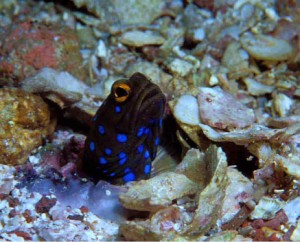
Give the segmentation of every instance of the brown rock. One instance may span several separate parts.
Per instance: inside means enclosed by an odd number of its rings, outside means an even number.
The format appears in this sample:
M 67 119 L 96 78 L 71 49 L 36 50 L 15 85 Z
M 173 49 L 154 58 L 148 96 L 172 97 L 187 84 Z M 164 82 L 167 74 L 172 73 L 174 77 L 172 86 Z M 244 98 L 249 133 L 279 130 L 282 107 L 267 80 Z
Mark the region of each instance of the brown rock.
M 24 92 L 19 89 L 11 88 L 4 88 L 0 90 L 0 163 L 13 165 L 22 164 L 27 160 L 29 154 L 36 148 L 42 144 L 42 137 L 43 137 L 53 132 L 54 125 L 50 121 L 50 112 L 46 103 L 38 96 Z
M 13 232 L 9 232 L 9 234 L 14 234 L 19 237 L 21 237 L 26 241 L 31 241 L 32 239 L 32 238 L 27 232 L 21 231 L 11 231 Z
M 57 200 L 55 199 L 57 198 L 48 198 L 44 196 L 43 196 L 36 205 L 36 207 L 35 207 L 37 212 L 40 213 L 48 213 L 51 208 L 55 205 Z

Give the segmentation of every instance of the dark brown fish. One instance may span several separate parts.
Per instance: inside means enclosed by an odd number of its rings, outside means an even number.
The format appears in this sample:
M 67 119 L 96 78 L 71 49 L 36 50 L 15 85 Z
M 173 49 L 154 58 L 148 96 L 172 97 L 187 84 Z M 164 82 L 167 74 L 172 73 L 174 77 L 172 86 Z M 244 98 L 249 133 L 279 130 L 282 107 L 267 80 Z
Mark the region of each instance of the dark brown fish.
M 166 100 L 164 95 L 156 84 L 153 84 L 147 77 L 140 73 L 135 73 L 130 78 L 116 81 L 112 86 L 110 94 L 98 110 L 93 119 L 93 124 L 91 128 L 85 144 L 85 152 L 83 166 L 85 170 L 97 180 L 105 180 L 114 183 L 123 183 L 150 177 L 152 159 L 156 158 L 157 147 L 159 143 L 159 139 Z

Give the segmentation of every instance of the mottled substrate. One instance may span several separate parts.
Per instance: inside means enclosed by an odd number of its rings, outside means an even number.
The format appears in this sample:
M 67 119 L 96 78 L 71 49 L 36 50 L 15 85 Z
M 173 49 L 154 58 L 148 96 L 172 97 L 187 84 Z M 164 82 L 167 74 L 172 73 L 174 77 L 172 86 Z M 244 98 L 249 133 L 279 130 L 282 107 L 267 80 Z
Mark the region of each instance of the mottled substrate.
M 41 97 L 15 88 L 1 88 L 0 93 L 0 163 L 13 165 L 24 164 L 32 151 L 42 145 L 42 139 L 53 132 L 54 126 L 50 118 L 50 112 L 48 107 Z
M 51 67 L 60 70 L 64 70 L 68 71 L 79 78 L 85 78 L 86 71 L 82 66 L 82 59 L 79 50 L 79 42 L 76 35 L 72 29 L 58 25 L 49 26 L 36 24 L 28 21 L 14 24 L 8 26 L 4 29 L 5 35 L 2 35 L 0 40 L 1 46 L 0 52 L 1 56 L 0 65 L 0 85 L 20 85 L 20 82 L 25 78 L 34 74 L 43 67 Z
M 67 239 L 97 239 L 176 240 L 299 240 L 300 229 L 299 214 L 300 118 L 299 55 L 299 3 L 295 1 L 252 1 L 248 0 L 218 1 L 188 1 L 133 0 L 123 4 L 116 0 L 106 1 L 73 0 L 77 10 L 52 3 L 29 1 L 2 1 L 0 6 L 2 10 L 0 26 L 9 30 L 18 18 L 27 26 L 33 19 L 45 31 L 49 23 L 75 30 L 79 39 L 84 62 L 72 69 L 73 75 L 84 66 L 88 66 L 89 78 L 83 81 L 96 85 L 90 89 L 71 76 L 57 70 L 70 70 L 53 66 L 52 60 L 46 65 L 57 69 L 42 69 L 34 77 L 20 80 L 25 90 L 38 93 L 57 104 L 67 116 L 87 124 L 100 102 L 109 92 L 113 81 L 138 71 L 147 74 L 165 92 L 169 100 L 169 107 L 178 125 L 172 129 L 186 153 L 182 161 L 173 172 L 164 173 L 147 180 L 128 185 L 129 190 L 120 196 L 125 207 L 148 212 L 131 214 L 131 220 L 121 224 L 120 235 L 125 237 L 116 237 L 117 227 L 113 224 L 113 232 L 107 237 L 104 231 L 97 230 L 98 225 L 89 226 L 91 233 L 86 232 L 83 227 L 86 210 L 74 212 L 64 223 L 56 216 L 48 216 L 49 212 L 45 209 L 47 227 L 34 221 L 35 228 L 15 230 L 10 227 L 31 218 L 25 210 L 20 217 L 11 209 L 16 197 L 23 197 L 19 191 L 1 197 L 6 214 L 0 224 L 5 230 L 5 239 Z M 64 178 L 73 171 L 85 138 L 59 131 L 57 136 L 35 156 L 30 156 L 29 160 L 39 178 L 51 167 Z M 70 200 L 71 192 L 55 198 L 76 207 L 76 201 L 85 202 L 91 209 L 93 201 L 115 218 L 128 219 L 125 215 L 105 206 L 107 198 L 112 190 L 100 185 L 95 186 L 77 181 L 73 182 L 73 189 L 83 195 Z M 2 166 L 0 187 L 6 195 L 11 191 L 16 191 L 15 168 Z M 11 85 L 18 83 L 19 73 L 12 70 L 23 70 L 17 61 L 14 66 L 4 64 L 5 73 L 17 73 L 16 78 L 10 74 Z M 32 63 L 42 68 L 49 53 L 38 63 L 32 61 L 32 52 L 21 56 L 25 58 L 24 63 Z M 49 184 L 55 190 L 61 188 L 63 183 L 54 184 L 51 179 L 38 180 L 42 185 Z M 20 56 L 21 45 L 11 53 L 5 53 L 6 61 L 11 57 Z M 100 196 L 85 200 L 86 194 L 99 188 Z M 65 225 L 70 233 L 62 234 L 55 233 Z M 0 30 L 2 48 L 6 36 L 4 28 Z M 113 204 L 122 207 L 116 201 L 117 193 L 113 193 Z M 29 206 L 30 214 L 36 215 L 36 208 Z M 43 199 L 54 201 L 55 197 L 51 195 Z M 27 204 L 22 204 L 17 210 L 23 211 Z M 67 213 L 56 201 L 56 206 Z M 103 228 L 110 227 L 105 220 Z M 12 204 L 7 208 L 7 199 Z

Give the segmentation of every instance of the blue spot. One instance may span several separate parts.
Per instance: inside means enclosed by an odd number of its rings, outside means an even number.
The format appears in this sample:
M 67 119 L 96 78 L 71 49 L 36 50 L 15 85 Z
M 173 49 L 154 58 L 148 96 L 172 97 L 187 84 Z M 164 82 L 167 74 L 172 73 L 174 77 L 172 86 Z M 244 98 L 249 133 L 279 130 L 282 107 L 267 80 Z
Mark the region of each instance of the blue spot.
M 101 172 L 106 173 L 108 172 L 108 170 L 104 170 Z
M 122 112 L 121 111 L 121 107 L 120 106 L 116 106 L 115 108 L 115 112 L 118 113 Z
M 120 152 L 118 156 L 120 160 L 119 161 L 119 165 L 123 165 L 127 160 L 127 156 L 125 152 Z
M 132 172 L 131 172 L 127 174 L 123 177 L 124 182 L 127 182 L 134 181 L 136 178 L 135 174 Z
M 111 172 L 113 173 L 110 173 L 110 177 L 111 177 L 115 176 L 115 172 Z
M 105 148 L 105 150 L 104 150 L 106 155 L 111 155 L 112 154 L 112 150 L 109 148 Z
M 150 164 L 146 164 L 144 168 L 144 174 L 149 174 L 151 170 L 151 165 Z
M 126 168 L 124 171 L 125 174 L 131 172 L 131 169 L 130 168 Z
M 99 159 L 99 163 L 102 164 L 106 164 L 107 162 L 107 161 L 104 157 L 100 157 Z
M 150 117 L 149 124 L 153 124 L 155 121 L 155 120 L 151 118 Z
M 161 129 L 162 125 L 162 119 L 160 119 L 159 122 L 159 126 Z
M 127 135 L 123 134 L 117 134 L 117 140 L 118 142 L 123 143 L 127 141 Z
M 137 137 L 141 137 L 143 135 L 145 127 L 143 126 L 141 127 L 140 127 L 137 133 Z
M 144 130 L 144 134 L 149 134 L 150 130 L 151 129 L 147 128 Z
M 142 153 L 144 148 L 143 144 L 141 144 L 137 147 L 137 151 L 140 155 Z
M 91 141 L 89 146 L 91 151 L 95 151 L 95 143 L 92 141 Z
M 155 143 L 156 146 L 159 145 L 160 140 L 158 136 L 157 138 L 156 136 Z
M 150 154 L 149 156 L 149 151 L 147 149 L 144 154 L 144 158 L 146 159 L 149 158 Z
M 102 136 L 105 132 L 104 126 L 100 125 L 98 127 L 98 131 Z

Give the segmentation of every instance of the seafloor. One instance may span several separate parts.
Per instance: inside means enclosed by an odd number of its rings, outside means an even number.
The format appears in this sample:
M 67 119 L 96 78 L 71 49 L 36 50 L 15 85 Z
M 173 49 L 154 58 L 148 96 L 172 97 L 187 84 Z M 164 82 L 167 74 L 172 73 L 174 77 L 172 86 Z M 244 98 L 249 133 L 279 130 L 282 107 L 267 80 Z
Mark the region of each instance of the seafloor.
M 300 2 L 296 0 L 227 0 L 223 1 L 189 0 L 71 0 L 67 1 L 1 0 L 0 5 L 0 240 L 12 241 L 146 240 L 215 241 L 300 241 L 300 235 L 300 29 Z M 159 86 L 166 98 L 161 144 L 153 164 L 150 179 L 114 185 L 110 181 L 94 180 L 82 171 L 86 136 L 94 125 L 93 116 L 110 92 L 114 81 L 132 76 L 136 72 L 143 73 Z M 116 119 L 101 117 L 114 133 L 119 128 Z M 129 115 L 142 119 L 146 113 L 133 113 Z M 113 150 L 119 144 L 110 142 Z M 129 102 L 124 110 L 131 110 Z M 122 169 L 114 164 L 114 170 Z

